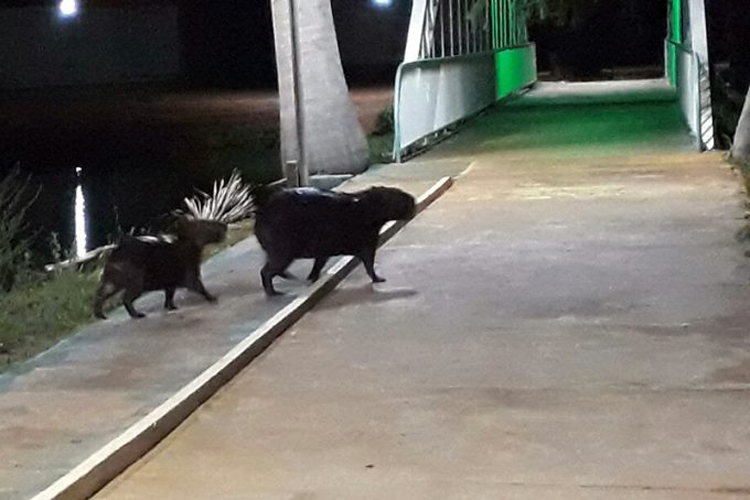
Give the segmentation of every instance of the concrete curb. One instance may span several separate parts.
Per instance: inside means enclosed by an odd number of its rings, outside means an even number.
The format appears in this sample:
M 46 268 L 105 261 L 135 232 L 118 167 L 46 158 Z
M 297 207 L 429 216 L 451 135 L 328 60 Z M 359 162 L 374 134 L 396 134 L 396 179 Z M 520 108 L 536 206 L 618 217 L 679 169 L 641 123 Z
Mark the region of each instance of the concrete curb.
M 339 284 L 360 263 L 355 257 L 342 257 L 315 284 L 255 330 L 220 359 L 170 398 L 44 490 L 34 496 L 32 500 L 63 499 L 78 499 L 90 497 L 138 460 L 172 431 L 222 386 L 236 375 L 277 338 Z M 417 213 L 421 212 L 450 188 L 453 183 L 452 177 L 444 177 L 417 199 Z M 387 224 L 381 231 L 380 244 L 384 243 L 406 225 L 409 221 L 395 221 Z

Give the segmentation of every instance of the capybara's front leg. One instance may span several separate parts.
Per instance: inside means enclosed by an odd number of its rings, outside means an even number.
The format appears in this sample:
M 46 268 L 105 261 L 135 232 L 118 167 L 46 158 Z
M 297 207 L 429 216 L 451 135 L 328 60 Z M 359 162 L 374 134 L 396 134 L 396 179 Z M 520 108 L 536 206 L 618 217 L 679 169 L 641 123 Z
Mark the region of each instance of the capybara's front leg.
M 217 298 L 213 295 L 208 292 L 204 286 L 201 279 L 200 271 L 198 270 L 196 271 L 191 271 L 188 273 L 185 286 L 190 290 L 197 293 L 201 295 L 209 302 L 216 302 Z
M 282 293 L 275 290 L 273 286 L 273 277 L 284 274 L 287 268 L 291 263 L 293 259 L 285 258 L 271 258 L 269 257 L 266 263 L 261 270 L 262 285 L 267 296 L 272 296 L 283 295 Z
M 377 275 L 374 268 L 374 259 L 376 250 L 376 246 L 373 246 L 362 251 L 358 256 L 362 261 L 365 267 L 367 273 L 371 279 L 373 283 L 386 282 L 385 278 L 383 278 Z
M 140 297 L 142 290 L 140 287 L 136 288 L 127 288 L 123 297 L 123 304 L 131 318 L 137 319 L 142 318 L 146 316 L 145 314 L 136 310 L 133 303 L 136 299 Z
M 103 306 L 105 301 L 122 289 L 110 282 L 102 281 L 96 292 L 93 310 L 95 317 L 102 319 L 107 319 L 107 318 L 103 311 Z
M 209 302 L 216 302 L 218 299 L 213 295 L 207 291 L 200 278 L 197 278 L 194 290 L 195 291 L 200 294 Z
M 175 287 L 167 287 L 164 289 L 165 295 L 165 300 L 164 305 L 165 309 L 170 310 L 176 310 L 178 309 L 174 302 L 174 297 L 176 289 Z

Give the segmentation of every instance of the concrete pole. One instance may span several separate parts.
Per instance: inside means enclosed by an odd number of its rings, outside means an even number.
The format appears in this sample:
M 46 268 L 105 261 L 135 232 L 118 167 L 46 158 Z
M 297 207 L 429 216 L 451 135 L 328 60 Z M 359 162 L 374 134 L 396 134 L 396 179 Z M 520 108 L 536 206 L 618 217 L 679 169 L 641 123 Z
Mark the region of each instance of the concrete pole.
M 305 156 L 305 131 L 303 87 L 301 83 L 302 74 L 300 67 L 299 26 L 297 21 L 298 13 L 297 4 L 298 0 L 289 0 L 289 15 L 291 47 L 291 67 L 292 71 L 295 129 L 295 138 L 297 158 L 295 168 L 289 168 L 286 173 L 289 186 L 309 186 L 309 173 Z
M 368 144 L 349 94 L 339 54 L 330 0 L 270 0 L 272 6 L 280 107 L 281 151 L 282 166 L 287 170 L 296 161 L 301 182 L 306 183 L 309 175 L 342 174 L 355 174 L 364 171 L 368 165 Z

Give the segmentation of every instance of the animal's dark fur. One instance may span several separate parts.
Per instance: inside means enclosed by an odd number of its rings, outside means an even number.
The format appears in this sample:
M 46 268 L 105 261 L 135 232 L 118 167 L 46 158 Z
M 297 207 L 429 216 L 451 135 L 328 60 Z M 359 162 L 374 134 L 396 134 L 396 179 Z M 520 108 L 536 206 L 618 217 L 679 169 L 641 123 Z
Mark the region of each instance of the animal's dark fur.
M 102 274 L 100 284 L 95 296 L 94 309 L 95 316 L 104 319 L 103 302 L 118 292 L 124 289 L 123 303 L 130 316 L 136 319 L 145 316 L 134 308 L 133 303 L 144 291 L 165 290 L 165 308 L 171 310 L 176 309 L 173 299 L 176 288 L 184 287 L 201 294 L 209 301 L 216 300 L 205 288 L 201 280 L 200 267 L 202 250 L 206 245 L 223 241 L 227 231 L 226 224 L 214 221 L 181 218 L 176 221 L 174 228 L 175 237 L 125 237 L 109 255 Z
M 373 282 L 385 281 L 374 271 L 374 258 L 378 243 L 380 229 L 387 221 L 412 218 L 415 213 L 415 202 L 412 196 L 396 188 L 376 187 L 351 194 L 339 193 L 311 188 L 283 189 L 270 196 L 257 210 L 255 232 L 259 242 L 267 254 L 267 261 L 260 273 L 264 289 L 268 295 L 277 295 L 271 280 L 276 276 L 285 277 L 285 269 L 297 258 L 314 258 L 315 262 L 308 279 L 315 282 L 329 257 L 337 255 L 353 255 L 361 259 Z

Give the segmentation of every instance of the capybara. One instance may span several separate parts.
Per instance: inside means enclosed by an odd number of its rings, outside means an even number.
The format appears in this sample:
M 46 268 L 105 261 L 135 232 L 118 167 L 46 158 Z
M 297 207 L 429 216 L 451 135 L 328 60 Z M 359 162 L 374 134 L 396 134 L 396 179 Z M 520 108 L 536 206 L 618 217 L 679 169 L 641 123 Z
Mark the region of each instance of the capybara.
M 373 282 L 385 281 L 374 272 L 374 260 L 381 228 L 387 221 L 412 218 L 415 213 L 415 199 L 409 194 L 396 188 L 374 187 L 363 191 L 348 194 L 309 188 L 286 188 L 268 196 L 264 202 L 258 204 L 256 215 L 255 234 L 268 259 L 261 271 L 262 284 L 267 295 L 278 295 L 271 282 L 275 276 L 286 277 L 285 269 L 297 258 L 315 258 L 313 267 L 308 277 L 312 282 L 317 280 L 323 267 L 331 256 L 342 255 L 354 255 L 364 263 L 367 272 Z
M 145 291 L 164 290 L 165 295 L 164 307 L 169 310 L 176 309 L 173 299 L 176 288 L 184 287 L 201 294 L 210 302 L 217 300 L 205 288 L 201 280 L 200 266 L 202 250 L 207 244 L 222 242 L 226 238 L 227 225 L 221 222 L 181 217 L 174 223 L 174 236 L 126 236 L 112 251 L 107 259 L 95 297 L 94 308 L 94 315 L 106 320 L 103 310 L 103 302 L 118 292 L 124 289 L 123 303 L 131 318 L 141 318 L 146 316 L 135 309 L 133 302 Z

